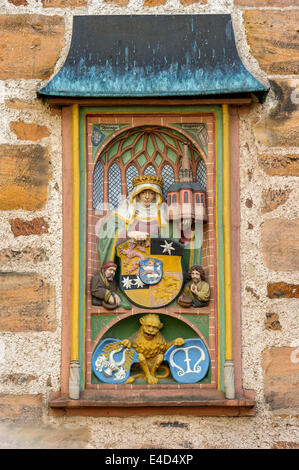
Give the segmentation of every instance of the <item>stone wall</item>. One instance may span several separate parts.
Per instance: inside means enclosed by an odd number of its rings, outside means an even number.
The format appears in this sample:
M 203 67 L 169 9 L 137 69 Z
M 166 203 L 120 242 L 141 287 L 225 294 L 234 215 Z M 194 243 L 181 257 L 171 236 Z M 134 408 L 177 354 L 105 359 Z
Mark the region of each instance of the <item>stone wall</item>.
M 299 123 L 299 9 L 298 0 L 133 0 L 0 0 L 0 108 L 1 112 L 0 151 L 0 448 L 16 447 L 165 448 L 276 448 L 299 447 L 298 418 L 299 347 L 298 306 L 299 233 L 298 229 Z M 35 94 L 63 64 L 70 46 L 72 15 L 105 14 L 182 14 L 231 13 L 233 21 L 239 53 L 247 69 L 271 89 L 265 104 L 254 103 L 240 113 L 241 280 L 241 308 L 243 387 L 255 390 L 257 416 L 245 418 L 206 418 L 182 417 L 112 418 L 54 417 L 49 415 L 47 404 L 50 391 L 59 391 L 61 343 L 62 225 L 61 111 L 37 99 Z

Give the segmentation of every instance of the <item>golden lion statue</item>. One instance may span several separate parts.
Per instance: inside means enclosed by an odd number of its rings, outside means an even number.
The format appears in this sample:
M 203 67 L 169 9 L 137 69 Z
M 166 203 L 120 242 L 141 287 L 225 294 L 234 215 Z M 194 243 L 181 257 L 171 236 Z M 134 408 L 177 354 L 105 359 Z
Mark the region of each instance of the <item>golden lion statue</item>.
M 138 354 L 138 361 L 142 371 L 142 373 L 129 377 L 125 383 L 130 384 L 134 382 L 136 378 L 144 376 L 148 384 L 157 384 L 159 378 L 167 378 L 170 372 L 168 366 L 163 366 L 166 370 L 166 375 L 161 376 L 157 376 L 156 373 L 162 362 L 166 351 L 173 345 L 178 346 L 182 346 L 185 342 L 183 338 L 177 338 L 169 343 L 164 338 L 160 332 L 160 330 L 163 326 L 158 315 L 156 314 L 148 314 L 140 317 L 140 322 L 141 326 L 137 332 L 129 339 L 122 340 L 122 345 L 128 348 L 133 348 Z

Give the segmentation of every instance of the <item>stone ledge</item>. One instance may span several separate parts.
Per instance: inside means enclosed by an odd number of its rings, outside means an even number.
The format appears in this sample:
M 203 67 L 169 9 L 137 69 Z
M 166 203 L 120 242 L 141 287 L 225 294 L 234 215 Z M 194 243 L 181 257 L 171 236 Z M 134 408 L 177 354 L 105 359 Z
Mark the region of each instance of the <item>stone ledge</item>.
M 182 415 L 205 416 L 255 416 L 255 409 L 254 392 L 251 390 L 244 390 L 239 393 L 234 400 L 228 400 L 224 398 L 224 393 L 217 390 L 199 390 L 188 386 L 175 390 L 152 388 L 147 389 L 146 386 L 142 389 L 132 390 L 131 386 L 129 385 L 118 390 L 87 390 L 82 392 L 79 400 L 70 400 L 67 395 L 59 393 L 52 393 L 50 397 L 49 406 L 51 415 L 66 415 L 75 416 L 79 415 L 88 416 L 138 416 L 161 415 Z

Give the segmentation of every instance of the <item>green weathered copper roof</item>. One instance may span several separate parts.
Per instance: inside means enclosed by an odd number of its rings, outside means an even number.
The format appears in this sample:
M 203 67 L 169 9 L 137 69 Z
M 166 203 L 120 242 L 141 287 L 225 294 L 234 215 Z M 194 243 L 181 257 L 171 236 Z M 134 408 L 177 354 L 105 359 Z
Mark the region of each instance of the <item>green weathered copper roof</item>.
M 75 16 L 73 20 L 73 33 L 69 52 L 64 64 L 58 73 L 40 90 L 39 94 L 48 96 L 71 97 L 154 97 L 177 96 L 192 97 L 206 95 L 232 95 L 253 92 L 261 98 L 267 91 L 266 87 L 253 77 L 242 64 L 236 48 L 232 23 L 230 15 L 135 15 L 129 16 L 103 15 Z

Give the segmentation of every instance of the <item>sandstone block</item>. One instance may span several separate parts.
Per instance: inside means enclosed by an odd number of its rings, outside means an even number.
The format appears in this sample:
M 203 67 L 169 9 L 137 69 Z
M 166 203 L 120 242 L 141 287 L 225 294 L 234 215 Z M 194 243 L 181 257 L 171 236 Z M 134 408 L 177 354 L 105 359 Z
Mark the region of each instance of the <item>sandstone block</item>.
M 271 189 L 267 190 L 262 191 L 262 213 L 265 213 L 270 212 L 274 210 L 278 207 L 283 204 L 288 200 L 291 190 L 289 189 Z
M 244 24 L 250 51 L 260 64 L 261 68 L 269 74 L 289 75 L 298 73 L 299 56 L 298 41 L 298 36 L 299 10 L 286 11 L 270 10 L 248 10 L 244 12 Z
M 127 6 L 129 2 L 129 0 L 104 0 L 106 4 L 107 3 L 121 6 Z
M 278 441 L 273 444 L 272 449 L 299 449 L 299 444 L 298 442 L 286 441 Z
M 87 0 L 42 0 L 43 9 L 44 8 L 70 8 L 81 7 L 87 5 Z
M 299 264 L 299 219 L 292 220 L 284 219 L 269 219 L 264 222 L 262 229 L 262 250 L 264 262 L 267 268 L 276 271 L 297 271 Z
M 5 248 L 0 251 L 0 264 L 8 263 L 11 262 L 16 261 L 31 262 L 35 263 L 49 260 L 46 250 L 43 248 L 33 248 L 29 246 L 21 250 L 17 250 L 9 248 Z
M 29 221 L 23 220 L 19 218 L 13 219 L 9 221 L 14 235 L 16 237 L 20 236 L 37 235 L 48 233 L 48 223 L 41 217 L 35 218 Z
M 47 149 L 39 145 L 29 145 L 19 146 L 2 144 L 0 148 L 0 210 L 15 210 L 19 209 L 30 210 L 37 210 L 42 208 L 46 204 L 49 175 L 49 162 Z
M 254 131 L 257 142 L 265 146 L 276 147 L 294 147 L 299 146 L 299 133 L 298 129 L 299 125 L 299 79 L 277 79 L 269 81 L 275 96 L 276 104 L 269 112 L 269 113 L 261 118 L 254 127 Z
M 27 109 L 39 109 L 40 107 L 40 103 L 38 100 L 32 101 L 28 101 L 17 98 L 13 98 L 11 99 L 5 100 L 5 104 L 8 108 L 20 110 Z
M 35 395 L 31 394 L 24 395 L 20 395 L 0 394 L 0 419 L 11 419 L 15 420 L 16 419 L 24 421 L 28 420 L 33 421 L 40 420 L 42 416 L 42 394 Z
M 36 141 L 41 139 L 50 135 L 49 129 L 45 126 L 39 125 L 32 123 L 27 123 L 20 121 L 15 122 L 10 122 L 10 128 L 12 132 L 16 134 L 17 138 L 20 140 L 25 140 Z
M 264 350 L 263 355 L 264 392 L 266 402 L 269 404 L 272 410 L 281 409 L 293 409 L 299 407 L 299 396 L 298 392 L 299 380 L 299 361 L 294 359 L 294 348 L 286 347 L 282 347 L 278 348 L 271 348 Z
M 265 328 L 268 330 L 281 330 L 281 325 L 279 321 L 279 317 L 278 314 L 274 313 L 267 313 L 266 315 Z
M 299 176 L 299 155 L 292 154 L 284 155 L 266 154 L 258 155 L 258 162 L 260 166 L 265 172 L 267 174 L 271 176 Z
M 234 2 L 236 6 L 257 7 L 281 7 L 294 6 L 298 6 L 298 0 L 234 0 Z
M 273 299 L 284 298 L 299 298 L 299 285 L 297 284 L 290 284 L 283 282 L 277 282 L 275 283 L 268 283 L 267 286 L 267 294 L 269 298 L 275 298 Z
M 203 5 L 207 4 L 207 0 L 180 0 L 180 3 L 185 6 L 191 5 L 194 4 L 199 3 Z
M 0 79 L 4 80 L 9 79 L 47 79 L 53 74 L 54 68 L 64 43 L 64 21 L 62 17 L 56 16 L 30 15 L 26 14 L 22 15 L 14 15 L 4 14 L 0 16 Z
M 21 385 L 30 383 L 33 380 L 37 380 L 37 377 L 30 375 L 23 374 L 17 373 L 12 373 L 14 374 L 9 374 L 0 376 L 0 383 L 4 384 L 11 383 L 15 384 L 16 385 Z
M 144 0 L 144 6 L 147 7 L 153 7 L 161 5 L 165 5 L 167 0 Z
M 21 332 L 28 331 L 55 331 L 56 327 L 55 312 L 54 306 L 55 300 L 55 294 L 54 287 L 50 285 L 47 281 L 38 275 L 33 273 L 25 273 L 8 272 L 4 273 L 0 273 L 0 330 L 5 331 Z
M 82 449 L 87 447 L 91 439 L 89 426 L 81 425 L 64 424 L 60 423 L 56 425 L 44 425 L 38 422 L 22 423 L 20 421 L 11 423 L 4 421 L 0 427 L 0 449 Z
M 8 0 L 9 2 L 10 3 L 11 3 L 16 6 L 27 6 L 28 4 L 27 0 Z

